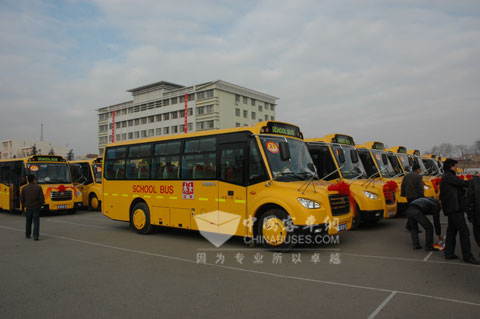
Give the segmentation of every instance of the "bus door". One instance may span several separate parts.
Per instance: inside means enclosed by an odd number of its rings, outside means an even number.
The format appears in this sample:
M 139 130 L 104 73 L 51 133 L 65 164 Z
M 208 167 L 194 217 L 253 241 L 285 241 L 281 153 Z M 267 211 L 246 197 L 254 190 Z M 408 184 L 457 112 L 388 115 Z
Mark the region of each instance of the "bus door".
M 10 170 L 9 163 L 2 163 L 4 164 L 0 164 L 0 208 L 4 210 L 10 210 L 11 208 L 11 200 L 12 196 L 10 178 Z
M 26 183 L 26 179 L 24 167 L 23 162 L 17 161 L 10 164 L 11 174 L 10 179 L 11 177 L 11 196 L 12 204 L 11 209 L 16 209 L 20 210 L 20 187 Z
M 228 142 L 228 144 L 220 144 L 219 150 L 220 158 L 220 174 L 218 194 L 219 224 L 221 233 L 234 234 L 240 236 L 246 235 L 247 231 L 247 227 L 244 221 L 247 216 L 247 207 L 246 196 L 247 190 L 246 186 L 247 166 L 246 162 L 247 146 L 245 139 L 241 142 Z

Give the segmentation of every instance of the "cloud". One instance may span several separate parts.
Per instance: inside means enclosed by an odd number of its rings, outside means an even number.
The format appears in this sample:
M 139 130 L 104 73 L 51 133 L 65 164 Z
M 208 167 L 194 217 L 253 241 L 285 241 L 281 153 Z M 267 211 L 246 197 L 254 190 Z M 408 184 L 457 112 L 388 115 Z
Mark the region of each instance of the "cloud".
M 439 143 L 470 144 L 480 137 L 477 121 L 480 116 L 478 85 L 480 81 L 480 68 L 477 60 L 480 53 L 480 31 L 479 6 L 469 1 L 349 1 L 337 2 L 299 1 L 134 1 L 95 0 L 87 4 L 70 1 L 61 9 L 69 18 L 62 19 L 54 3 L 25 7 L 9 3 L 0 7 L 0 39 L 4 44 L 0 50 L 0 99 L 2 110 L 12 109 L 9 121 L 1 120 L 0 135 L 5 139 L 39 135 L 39 120 L 45 120 L 47 136 L 60 145 L 68 144 L 79 153 L 94 153 L 97 148 L 97 118 L 95 109 L 132 99 L 126 90 L 161 80 L 187 85 L 220 79 L 279 97 L 276 119 L 289 121 L 300 125 L 306 136 L 321 136 L 334 132 L 350 133 L 360 143 L 371 140 L 380 140 L 390 145 L 401 144 L 413 148 L 426 149 Z M 76 7 L 77 14 L 68 11 Z

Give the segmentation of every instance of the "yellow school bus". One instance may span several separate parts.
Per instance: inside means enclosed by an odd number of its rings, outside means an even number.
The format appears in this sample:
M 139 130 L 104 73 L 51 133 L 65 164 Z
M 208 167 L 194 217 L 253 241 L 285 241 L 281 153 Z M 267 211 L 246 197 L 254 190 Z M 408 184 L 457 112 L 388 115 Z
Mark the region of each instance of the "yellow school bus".
M 409 160 L 406 147 L 402 146 L 396 146 L 385 149 L 388 158 L 391 164 L 395 171 L 397 177 L 394 178 L 397 183 L 400 189 L 403 179 L 406 174 L 412 170 L 413 161 Z M 398 193 L 397 200 L 397 209 L 398 213 L 405 211 L 408 206 L 407 198 Z
M 292 238 L 306 227 L 315 234 L 326 234 L 331 235 L 350 229 L 352 222 L 352 215 L 348 196 L 327 188 L 332 184 L 315 181 L 315 169 L 299 128 L 291 124 L 273 121 L 259 122 L 255 126 L 198 132 L 109 144 L 104 150 L 103 175 L 103 191 L 102 214 L 114 220 L 129 222 L 132 229 L 141 234 L 149 234 L 155 225 L 197 230 L 227 236 L 242 236 L 268 248 L 281 249 L 292 247 L 294 243 Z
M 407 152 L 411 157 L 414 163 L 420 165 L 421 175 L 423 175 L 424 189 L 424 193 L 425 197 L 429 197 L 437 199 L 439 198 L 439 188 L 440 182 L 439 177 L 429 175 L 429 171 L 426 167 L 420 156 L 420 151 L 416 149 L 412 149 L 407 151 Z
M 374 141 L 372 142 L 368 142 L 360 145 L 356 145 L 356 147 L 359 152 L 359 156 L 367 172 L 368 176 L 380 179 L 385 183 L 384 187 L 387 200 L 390 198 L 390 202 L 394 196 L 395 206 L 396 208 L 395 213 L 392 217 L 396 215 L 398 209 L 397 204 L 397 200 L 400 196 L 400 187 L 398 181 L 395 179 L 402 173 L 399 171 L 394 169 L 388 158 L 383 142 Z
M 102 157 L 98 157 L 94 159 L 71 161 L 70 162 L 72 169 L 73 181 L 80 181 L 76 187 L 82 192 L 82 206 L 86 207 L 90 210 L 100 210 L 102 198 Z M 76 170 L 74 166 L 78 166 Z
M 0 209 L 11 211 L 24 211 L 20 199 L 21 190 L 27 183 L 26 176 L 30 174 L 35 175 L 37 182 L 42 188 L 44 193 L 45 203 L 41 210 L 54 212 L 61 211 L 66 211 L 75 212 L 77 208 L 81 206 L 81 193 L 73 185 L 69 167 L 66 160 L 62 156 L 46 155 L 33 155 L 26 158 L 19 158 L 4 160 L 0 160 Z
M 359 157 L 358 152 L 355 148 L 355 143 L 352 137 L 344 134 L 331 134 L 320 138 L 314 138 L 306 139 L 307 146 L 318 171 L 319 178 L 327 180 L 333 180 L 344 181 L 349 184 L 355 205 L 353 227 L 357 227 L 362 222 L 376 222 L 384 218 L 389 218 L 395 216 L 396 208 L 394 197 L 386 197 L 384 188 L 385 182 L 378 179 L 369 180 L 369 176 L 366 171 Z

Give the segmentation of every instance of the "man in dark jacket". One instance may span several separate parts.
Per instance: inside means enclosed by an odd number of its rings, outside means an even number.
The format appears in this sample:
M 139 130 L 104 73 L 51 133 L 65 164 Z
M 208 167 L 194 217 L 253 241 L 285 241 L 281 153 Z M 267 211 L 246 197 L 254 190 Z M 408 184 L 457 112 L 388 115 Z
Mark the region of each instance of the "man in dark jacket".
M 439 239 L 444 240 L 441 236 L 440 211 L 440 205 L 439 201 L 432 198 L 427 198 L 423 197 L 412 201 L 407 209 L 406 214 L 409 219 L 411 230 L 411 234 L 413 245 L 413 249 L 420 249 L 421 247 L 418 235 L 418 223 L 425 229 L 425 251 L 434 251 L 438 250 L 433 247 L 433 227 L 431 223 L 425 215 L 428 214 L 432 214 L 435 228 L 435 232 Z
M 473 176 L 469 183 L 469 186 L 467 192 L 467 213 L 469 221 L 473 224 L 473 229 L 474 237 L 478 246 L 480 247 L 480 176 L 478 173 L 474 176 Z
M 42 188 L 36 183 L 36 179 L 34 175 L 28 175 L 28 180 L 29 184 L 25 186 L 22 190 L 21 195 L 21 199 L 22 205 L 26 210 L 26 238 L 30 238 L 31 234 L 31 230 L 32 220 L 33 219 L 34 228 L 33 231 L 34 240 L 38 240 L 39 236 L 40 210 L 44 202 L 44 196 Z
M 444 163 L 444 173 L 440 185 L 440 198 L 445 216 L 448 216 L 448 223 L 446 235 L 445 258 L 448 259 L 453 259 L 458 258 L 455 254 L 456 236 L 459 231 L 462 251 L 464 261 L 473 264 L 478 264 L 478 262 L 473 256 L 471 252 L 471 247 L 468 228 L 465 219 L 464 211 L 465 207 L 462 207 L 462 197 L 464 200 L 464 192 L 468 185 L 468 183 L 456 176 L 456 167 L 457 161 L 448 158 Z
M 412 171 L 406 174 L 402 181 L 401 188 L 401 196 L 406 197 L 407 199 L 407 203 L 409 204 L 413 201 L 418 198 L 424 197 L 424 191 L 423 178 L 421 174 L 420 176 L 421 170 L 419 164 L 415 163 L 412 168 Z M 410 221 L 408 219 L 406 226 L 405 226 L 407 230 L 411 230 Z

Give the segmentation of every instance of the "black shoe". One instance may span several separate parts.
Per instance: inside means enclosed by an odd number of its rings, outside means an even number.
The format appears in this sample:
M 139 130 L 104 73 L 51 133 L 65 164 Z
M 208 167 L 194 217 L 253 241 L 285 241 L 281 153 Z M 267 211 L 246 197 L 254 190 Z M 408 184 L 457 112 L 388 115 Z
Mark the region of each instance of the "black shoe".
M 445 259 L 449 260 L 458 259 L 458 256 L 456 255 L 452 255 L 450 256 L 445 256 Z
M 422 248 L 422 246 L 418 245 L 414 246 L 413 245 L 413 250 L 418 250 Z
M 468 258 L 463 260 L 467 263 L 473 264 L 476 265 L 480 264 L 480 262 L 472 256 L 471 256 Z
M 38 241 L 39 238 L 38 237 L 34 237 L 34 240 L 37 241 Z

